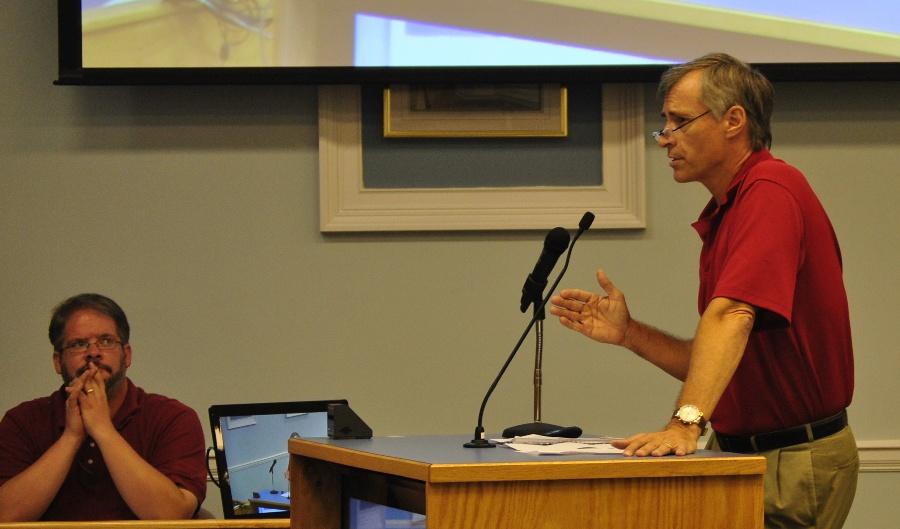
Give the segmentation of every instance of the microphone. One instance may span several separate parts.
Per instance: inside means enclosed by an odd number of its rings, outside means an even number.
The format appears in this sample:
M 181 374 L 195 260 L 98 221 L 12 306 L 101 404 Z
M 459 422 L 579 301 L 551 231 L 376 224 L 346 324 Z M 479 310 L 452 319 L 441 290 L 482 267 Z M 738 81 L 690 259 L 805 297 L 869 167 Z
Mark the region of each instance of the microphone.
M 270 493 L 275 494 L 279 492 L 278 490 L 274 488 L 274 473 L 273 471 L 276 465 L 277 461 L 277 459 L 273 459 L 272 463 L 267 472 L 271 474 L 272 488 L 270 489 Z
M 553 283 L 547 295 L 535 304 L 535 312 L 503 365 L 487 391 L 480 406 L 478 417 L 473 439 L 462 446 L 469 448 L 490 448 L 495 447 L 484 438 L 483 415 L 489 398 L 527 336 L 531 329 L 539 319 L 546 304 L 567 270 L 575 243 L 578 239 L 591 225 L 595 217 L 591 212 L 586 212 L 582 217 L 579 223 L 579 229 L 569 245 L 563 268 Z M 554 228 L 547 236 L 545 240 L 545 252 L 550 241 L 550 235 L 556 230 L 562 228 Z M 576 436 L 580 435 L 580 428 Z M 522 311 L 527 309 L 527 304 Z M 575 426 L 563 430 L 569 430 Z M 559 236 L 555 234 L 554 238 Z M 558 255 L 554 260 L 558 259 Z
M 584 213 L 579 223 L 579 230 L 576 236 L 576 238 L 580 236 L 583 232 L 589 229 L 593 222 L 595 218 L 594 214 L 589 211 Z
M 508 427 L 504 429 L 501 435 L 504 439 L 535 434 L 545 436 L 575 438 L 582 436 L 582 428 L 575 426 L 560 426 L 555 424 L 543 422 L 541 406 L 542 401 L 541 394 L 542 389 L 543 327 L 544 312 L 542 307 L 539 311 L 536 306 L 543 294 L 543 285 L 537 297 L 538 301 L 535 301 L 535 310 L 538 315 L 535 327 L 535 364 L 533 378 L 534 395 L 533 402 L 533 422 Z M 579 229 L 576 238 L 589 228 L 594 219 L 593 213 L 587 212 L 582 218 L 579 224 Z M 550 238 L 548 234 L 548 242 Z
M 520 303 L 520 311 L 524 313 L 533 302 L 536 307 L 541 301 L 548 277 L 562 253 L 566 251 L 570 240 L 569 234 L 563 227 L 556 227 L 549 231 L 545 239 L 543 249 L 532 271 L 527 277 L 523 285 Z

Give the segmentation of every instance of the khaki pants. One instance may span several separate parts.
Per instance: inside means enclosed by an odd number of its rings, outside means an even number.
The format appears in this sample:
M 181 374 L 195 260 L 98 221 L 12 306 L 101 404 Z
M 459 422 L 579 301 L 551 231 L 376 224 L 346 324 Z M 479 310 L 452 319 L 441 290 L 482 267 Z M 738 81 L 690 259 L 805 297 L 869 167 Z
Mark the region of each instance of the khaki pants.
M 848 515 L 856 490 L 859 461 L 855 439 L 849 425 L 838 433 L 815 441 L 759 453 L 767 459 L 765 481 L 765 529 L 841 529 Z M 708 448 L 718 450 L 714 435 L 710 440 Z

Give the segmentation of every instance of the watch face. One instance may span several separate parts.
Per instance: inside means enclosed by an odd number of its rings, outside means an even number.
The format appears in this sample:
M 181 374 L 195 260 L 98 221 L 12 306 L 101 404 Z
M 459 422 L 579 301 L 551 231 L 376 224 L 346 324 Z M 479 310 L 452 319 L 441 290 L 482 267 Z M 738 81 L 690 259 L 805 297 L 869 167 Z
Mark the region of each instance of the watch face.
M 681 407 L 678 411 L 678 418 L 682 421 L 688 423 L 694 423 L 698 422 L 701 416 L 701 412 L 696 406 L 690 405 L 686 405 Z

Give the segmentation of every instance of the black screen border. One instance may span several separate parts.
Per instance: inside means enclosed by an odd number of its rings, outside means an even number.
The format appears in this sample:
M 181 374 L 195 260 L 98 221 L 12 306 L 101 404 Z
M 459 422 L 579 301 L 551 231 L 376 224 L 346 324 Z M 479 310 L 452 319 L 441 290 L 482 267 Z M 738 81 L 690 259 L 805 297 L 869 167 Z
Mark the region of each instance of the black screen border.
M 228 466 L 225 452 L 217 445 L 216 431 L 221 428 L 221 418 L 232 416 L 259 415 L 294 413 L 304 413 L 327 412 L 329 404 L 339 404 L 348 405 L 348 401 L 344 399 L 300 401 L 292 401 L 257 403 L 218 404 L 210 406 L 208 412 L 213 451 L 216 459 L 216 470 L 223 510 L 223 515 L 227 519 L 285 518 L 290 516 L 290 511 L 244 515 L 237 515 L 226 507 L 232 504 L 233 499 L 227 473 Z

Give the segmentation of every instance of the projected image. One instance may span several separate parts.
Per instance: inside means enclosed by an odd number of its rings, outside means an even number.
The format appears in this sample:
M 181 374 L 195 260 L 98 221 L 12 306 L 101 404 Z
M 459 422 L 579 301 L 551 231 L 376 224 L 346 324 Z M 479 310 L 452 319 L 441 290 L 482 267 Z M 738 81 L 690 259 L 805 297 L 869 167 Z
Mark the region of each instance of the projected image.
M 275 6 L 283 3 L 277 0 L 82 0 L 82 62 L 85 67 L 221 67 L 277 66 L 276 43 L 273 32 L 276 14 L 284 11 Z
M 491 66 L 495 65 L 518 66 L 586 65 L 663 64 L 674 62 L 671 58 L 667 59 L 641 56 L 615 51 L 607 51 L 540 41 L 534 39 L 484 33 L 444 26 L 359 14 L 356 18 L 354 44 L 354 66 Z
M 679 0 L 683 4 L 691 4 L 738 12 L 749 13 L 844 27 L 849 29 L 866 30 L 891 34 L 900 34 L 900 3 L 877 0 L 864 0 L 856 2 L 824 2 L 820 0 L 795 0 L 788 2 L 781 0 Z
M 900 60 L 900 4 L 894 0 L 863 0 L 852 2 L 829 0 L 786 2 L 771 0 L 640 0 L 587 3 L 582 0 L 457 0 L 453 2 L 425 2 L 414 0 L 82 0 L 83 60 L 84 67 L 330 67 L 624 65 L 680 62 L 713 51 L 726 51 L 750 62 L 876 62 Z

